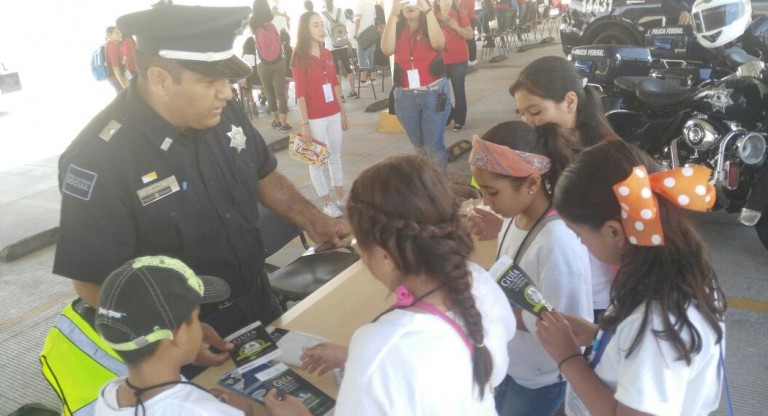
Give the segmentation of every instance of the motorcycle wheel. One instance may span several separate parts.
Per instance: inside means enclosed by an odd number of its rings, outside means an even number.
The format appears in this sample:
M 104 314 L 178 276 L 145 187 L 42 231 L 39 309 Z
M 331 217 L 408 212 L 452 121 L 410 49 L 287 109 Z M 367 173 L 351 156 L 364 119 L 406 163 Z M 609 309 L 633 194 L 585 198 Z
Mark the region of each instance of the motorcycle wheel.
M 603 31 L 599 34 L 595 36 L 591 42 L 586 42 L 589 44 L 603 44 L 626 45 L 642 46 L 641 42 L 627 29 L 620 27 L 612 27 Z
M 766 249 L 768 249 L 768 212 L 764 212 L 761 218 L 755 226 L 758 236 L 760 240 Z

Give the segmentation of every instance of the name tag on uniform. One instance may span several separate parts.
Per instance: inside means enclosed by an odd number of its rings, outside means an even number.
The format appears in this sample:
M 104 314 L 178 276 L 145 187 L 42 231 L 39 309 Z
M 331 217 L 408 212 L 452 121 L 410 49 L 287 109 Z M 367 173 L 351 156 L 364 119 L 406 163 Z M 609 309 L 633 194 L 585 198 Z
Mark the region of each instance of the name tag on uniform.
M 137 191 L 137 194 L 142 206 L 146 206 L 162 198 L 180 190 L 180 187 L 175 175 L 143 188 Z
M 326 83 L 322 85 L 325 101 L 327 103 L 331 103 L 334 99 L 332 87 L 330 83 Z
M 408 83 L 408 87 L 409 89 L 420 88 L 421 86 L 420 80 L 419 73 L 417 69 L 412 69 L 407 71 Z

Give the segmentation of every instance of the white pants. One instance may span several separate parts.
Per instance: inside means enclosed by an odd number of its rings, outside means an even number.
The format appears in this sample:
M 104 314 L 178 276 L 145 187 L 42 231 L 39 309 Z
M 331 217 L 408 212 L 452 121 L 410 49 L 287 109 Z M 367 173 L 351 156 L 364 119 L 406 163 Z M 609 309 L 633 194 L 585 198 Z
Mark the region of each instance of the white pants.
M 329 172 L 332 186 L 337 187 L 343 186 L 343 174 L 341 158 L 342 132 L 341 113 L 337 113 L 327 117 L 316 119 L 310 119 L 309 124 L 313 138 L 318 141 L 327 144 L 330 154 L 328 161 Z M 310 177 L 318 196 L 323 197 L 329 194 L 329 191 L 323 171 L 324 167 L 309 166 L 309 171 Z

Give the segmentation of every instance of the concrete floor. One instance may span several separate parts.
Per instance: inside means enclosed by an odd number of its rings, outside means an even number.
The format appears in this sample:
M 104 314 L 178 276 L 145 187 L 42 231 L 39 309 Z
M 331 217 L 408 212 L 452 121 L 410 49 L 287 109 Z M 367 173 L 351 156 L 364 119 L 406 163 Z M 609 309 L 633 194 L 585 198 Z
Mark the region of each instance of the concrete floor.
M 734 218 L 724 212 L 694 216 L 710 248 L 717 270 L 731 305 L 727 320 L 727 367 L 736 416 L 764 415 L 768 406 L 768 380 L 768 358 L 766 354 L 768 299 L 768 256 L 753 230 L 735 223 Z M 50 247 L 9 263 L 0 263 L 0 400 L 0 415 L 8 414 L 26 402 L 40 402 L 58 409 L 57 398 L 41 376 L 38 355 L 46 334 L 57 314 L 74 296 L 69 280 L 51 274 L 54 247 Z M 0 172 L 0 238 L 27 233 L 58 223 L 58 193 L 56 189 L 56 159 L 50 158 Z M 493 64 L 482 62 L 467 79 L 469 114 L 466 128 L 462 133 L 445 132 L 447 145 L 480 134 L 498 122 L 514 118 L 514 102 L 507 92 L 507 88 L 527 62 L 544 55 L 562 55 L 560 45 L 556 43 L 534 48 L 523 53 L 514 52 L 508 60 Z M 347 188 L 362 170 L 389 155 L 413 151 L 405 134 L 377 133 L 379 114 L 362 111 L 373 101 L 370 89 L 364 89 L 360 100 L 347 100 L 351 129 L 345 132 L 343 158 Z M 317 201 L 305 164 L 290 159 L 284 151 L 278 153 L 279 168 L 309 200 Z M 465 155 L 449 165 L 449 175 L 456 183 L 467 183 L 469 175 Z M 269 259 L 272 264 L 283 265 L 302 252 L 297 242 Z M 270 120 L 263 116 L 253 122 L 270 143 L 281 137 L 269 127 Z M 299 125 L 298 116 L 293 107 L 288 118 L 292 125 Z M 722 409 L 715 414 L 726 414 Z

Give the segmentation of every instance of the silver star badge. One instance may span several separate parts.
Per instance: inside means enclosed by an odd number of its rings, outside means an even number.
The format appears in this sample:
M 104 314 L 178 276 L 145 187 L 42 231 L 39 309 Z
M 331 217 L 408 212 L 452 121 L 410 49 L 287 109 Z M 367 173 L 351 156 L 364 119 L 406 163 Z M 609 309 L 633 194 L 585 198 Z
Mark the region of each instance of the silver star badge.
M 720 111 L 724 114 L 726 107 L 734 104 L 734 102 L 731 98 L 731 95 L 734 89 L 729 89 L 725 87 L 725 84 L 721 84 L 711 92 L 711 94 L 707 101 L 712 105 L 712 111 Z
M 234 147 L 237 151 L 239 153 L 246 148 L 246 137 L 244 133 L 242 128 L 237 126 L 232 125 L 232 130 L 227 134 L 231 139 L 230 147 Z

